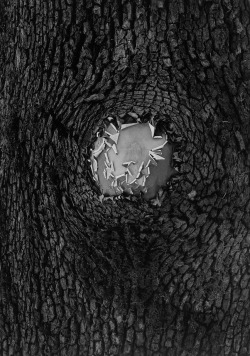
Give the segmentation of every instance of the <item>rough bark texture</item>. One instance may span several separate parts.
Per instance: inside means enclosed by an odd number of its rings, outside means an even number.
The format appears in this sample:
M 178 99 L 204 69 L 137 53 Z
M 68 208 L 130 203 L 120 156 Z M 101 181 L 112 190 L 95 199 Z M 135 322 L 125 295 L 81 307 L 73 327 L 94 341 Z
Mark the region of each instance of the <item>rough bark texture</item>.
M 0 4 L 0 115 L 1 119 L 0 218 L 0 355 L 83 355 L 200 356 L 223 355 L 246 356 L 250 354 L 250 197 L 249 178 L 250 156 L 250 9 L 248 0 L 140 0 L 136 1 L 116 0 L 14 0 Z M 154 116 L 173 126 L 174 131 L 183 141 L 181 174 L 173 190 L 168 192 L 161 207 L 138 200 L 100 203 L 88 163 L 88 150 L 96 125 L 108 115 L 121 115 L 131 110 L 144 117 Z

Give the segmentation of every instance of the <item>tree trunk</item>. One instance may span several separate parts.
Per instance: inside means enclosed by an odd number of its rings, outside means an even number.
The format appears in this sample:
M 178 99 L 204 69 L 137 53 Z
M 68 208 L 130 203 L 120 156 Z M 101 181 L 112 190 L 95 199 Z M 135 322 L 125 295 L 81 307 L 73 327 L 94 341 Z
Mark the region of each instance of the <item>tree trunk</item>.
M 250 8 L 248 0 L 85 0 L 17 0 L 0 4 L 0 113 L 1 119 L 0 166 L 0 355 L 83 355 L 200 356 L 223 355 L 246 356 L 250 354 L 250 189 L 249 185 L 250 147 Z M 171 188 L 167 188 L 161 207 L 136 198 L 101 202 L 88 163 L 90 145 L 94 138 L 96 127 L 107 116 L 121 117 L 128 112 L 134 112 L 144 119 L 153 117 L 166 123 L 182 143 L 179 155 L 182 160 L 180 174 Z

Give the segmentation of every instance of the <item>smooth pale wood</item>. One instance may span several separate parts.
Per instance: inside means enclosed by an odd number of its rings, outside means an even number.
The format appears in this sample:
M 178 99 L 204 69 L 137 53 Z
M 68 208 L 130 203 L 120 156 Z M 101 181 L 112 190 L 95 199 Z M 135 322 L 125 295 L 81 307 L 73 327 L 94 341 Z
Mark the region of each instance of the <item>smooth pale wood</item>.
M 116 145 L 112 145 L 112 150 L 107 146 L 98 157 L 98 174 L 100 187 L 103 194 L 112 196 L 121 194 L 121 190 L 116 189 L 117 183 L 112 182 L 115 177 L 115 180 L 124 175 L 124 181 L 121 186 L 124 192 L 134 192 L 134 184 L 138 183 L 139 187 L 138 192 L 146 187 L 144 195 L 146 199 L 151 199 L 156 195 L 160 186 L 164 185 L 169 178 L 173 173 L 173 169 L 171 166 L 171 156 L 172 152 L 171 147 L 166 141 L 167 138 L 165 134 L 158 138 L 152 137 L 152 125 L 144 124 L 129 125 L 121 130 L 117 133 L 118 139 Z M 114 129 L 113 125 L 109 125 L 106 131 L 114 134 Z M 157 158 L 155 161 L 150 158 L 150 151 L 153 152 L 153 156 Z M 155 151 L 161 149 L 162 156 L 158 156 Z M 102 174 L 106 168 L 107 175 Z M 147 175 L 141 177 L 140 172 Z M 146 168 L 150 163 L 150 168 Z M 147 171 L 145 173 L 144 167 Z
M 116 146 L 118 154 L 116 154 L 111 150 L 108 155 L 110 160 L 114 161 L 115 169 L 115 175 L 119 175 L 125 172 L 126 168 L 122 164 L 129 161 L 133 161 L 136 163 L 130 165 L 129 168 L 132 175 L 129 179 L 129 182 L 133 181 L 136 177 L 139 171 L 142 162 L 147 163 L 149 155 L 148 154 L 149 150 L 164 144 L 166 140 L 165 137 L 160 139 L 156 139 L 152 138 L 152 134 L 150 128 L 148 124 L 138 124 L 126 128 L 120 131 L 119 139 Z

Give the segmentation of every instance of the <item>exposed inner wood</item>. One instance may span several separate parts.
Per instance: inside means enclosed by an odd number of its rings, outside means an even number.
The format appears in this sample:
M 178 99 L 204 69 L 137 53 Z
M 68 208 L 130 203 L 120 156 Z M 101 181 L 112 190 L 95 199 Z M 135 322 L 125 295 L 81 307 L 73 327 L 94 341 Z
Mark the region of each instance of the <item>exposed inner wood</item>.
M 154 137 L 155 127 L 148 123 L 122 124 L 118 130 L 112 123 L 107 128 L 105 132 L 106 136 L 98 138 L 95 144 L 93 155 L 96 159 L 92 159 L 92 168 L 94 176 L 97 173 L 99 185 L 103 194 L 107 196 L 121 195 L 124 192 L 131 194 L 138 194 L 141 190 L 147 200 L 155 197 L 160 187 L 164 185 L 174 172 L 174 170 L 171 165 L 172 158 L 171 157 L 172 152 L 171 145 L 167 143 L 167 137 L 165 133 L 160 136 Z

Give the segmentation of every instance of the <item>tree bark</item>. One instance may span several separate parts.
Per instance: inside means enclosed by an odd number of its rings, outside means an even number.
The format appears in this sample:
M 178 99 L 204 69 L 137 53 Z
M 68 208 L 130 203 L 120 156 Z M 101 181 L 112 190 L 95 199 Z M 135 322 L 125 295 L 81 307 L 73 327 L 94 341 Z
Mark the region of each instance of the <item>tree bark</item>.
M 0 4 L 0 64 L 0 114 L 1 118 L 0 149 L 0 355 L 71 355 L 212 356 L 246 356 L 250 354 L 250 298 L 249 294 L 250 272 L 250 189 L 249 185 L 250 149 L 250 9 L 248 0 L 140 0 L 136 1 L 116 0 L 35 0 L 15 0 Z M 88 162 L 90 145 L 94 138 L 96 127 L 107 116 L 121 117 L 130 111 L 145 119 L 153 117 L 166 123 L 183 143 L 178 153 L 182 160 L 179 177 L 166 194 L 160 207 L 139 199 L 100 202 Z

